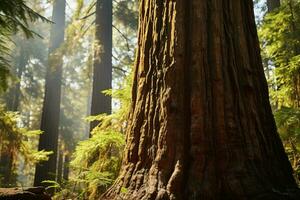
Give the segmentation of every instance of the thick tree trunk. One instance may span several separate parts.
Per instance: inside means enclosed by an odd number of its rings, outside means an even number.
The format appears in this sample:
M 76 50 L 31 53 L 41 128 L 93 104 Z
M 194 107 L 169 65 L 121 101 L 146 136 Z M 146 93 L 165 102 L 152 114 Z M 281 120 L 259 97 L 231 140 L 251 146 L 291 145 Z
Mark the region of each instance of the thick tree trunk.
M 219 199 L 225 200 L 272 199 L 297 199 L 297 187 L 292 174 L 292 169 L 277 132 L 268 97 L 268 90 L 261 59 L 254 17 L 252 0 L 221 1 L 213 0 L 176 0 L 172 1 L 154 0 L 140 0 L 139 39 L 133 89 L 131 113 L 127 137 L 127 143 L 121 172 L 116 182 L 104 195 L 102 199 L 150 200 L 175 199 L 183 200 L 192 199 L 210 200 Z
M 41 125 L 41 129 L 44 133 L 40 136 L 39 143 L 39 150 L 53 151 L 53 154 L 50 155 L 49 160 L 41 163 L 36 166 L 36 170 L 34 184 L 36 186 L 41 185 L 41 182 L 45 180 L 55 180 L 57 158 L 58 136 L 60 109 L 61 88 L 62 66 L 62 56 L 59 51 L 59 47 L 60 47 L 64 40 L 65 18 L 65 12 L 66 0 L 55 0 L 53 7 L 53 19 L 54 23 L 51 28 L 50 44 L 49 51 L 49 62 L 47 70 L 44 101 L 42 114 Z
M 91 115 L 96 115 L 105 113 L 110 114 L 111 112 L 111 96 L 106 96 L 101 92 L 104 90 L 111 89 L 112 85 L 112 0 L 97 0 L 96 7 L 96 27 L 95 40 L 96 40 L 94 48 L 94 59 L 93 82 L 92 96 L 91 109 Z M 90 128 L 91 131 L 99 122 L 92 122 Z
M 267 0 L 267 4 L 268 12 L 272 12 L 273 10 L 280 7 L 280 0 Z

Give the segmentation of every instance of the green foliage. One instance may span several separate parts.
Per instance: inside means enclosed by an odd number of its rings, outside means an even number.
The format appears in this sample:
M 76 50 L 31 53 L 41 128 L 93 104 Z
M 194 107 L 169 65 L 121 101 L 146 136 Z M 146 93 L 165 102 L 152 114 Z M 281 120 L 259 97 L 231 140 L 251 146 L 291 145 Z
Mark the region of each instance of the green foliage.
M 124 142 L 124 135 L 120 133 L 111 131 L 112 132 L 107 131 L 107 132 L 102 131 L 95 134 L 88 140 L 80 142 L 76 149 L 74 155 L 74 159 L 71 163 L 71 166 L 75 168 L 79 172 L 76 181 L 83 184 L 88 185 L 86 189 L 90 199 L 92 199 L 111 185 L 118 174 L 121 161 L 121 153 L 123 148 Z
M 277 11 L 266 15 L 263 23 L 259 30 L 259 34 L 263 50 L 262 54 L 265 60 L 267 60 L 267 69 L 271 75 L 269 82 L 271 84 L 272 90 L 270 90 L 273 105 L 280 107 L 283 106 L 299 106 L 300 96 L 299 97 L 300 92 L 299 88 L 300 84 L 300 15 L 300 1 L 295 1 L 291 6 L 290 1 L 284 1 L 280 9 Z
M 54 198 L 61 199 L 76 199 L 80 198 L 85 199 L 97 196 L 113 183 L 118 173 L 121 161 L 121 156 L 125 140 L 124 133 L 130 101 L 131 76 L 130 76 L 134 55 L 134 48 L 136 43 L 137 15 L 137 0 L 118 0 L 113 2 L 114 13 L 113 32 L 114 41 L 113 54 L 113 90 L 104 92 L 113 97 L 113 114 L 109 115 L 90 116 L 89 120 L 99 120 L 99 125 L 92 132 L 92 138 L 79 143 L 73 156 L 69 181 L 49 182 L 57 192 Z M 74 11 L 71 3 L 69 2 L 71 14 L 67 11 L 67 25 L 65 42 L 57 53 L 62 54 L 64 58 L 63 68 L 62 95 L 60 118 L 60 139 L 59 151 L 65 155 L 71 155 L 78 141 L 83 139 L 88 133 L 89 128 L 82 118 L 87 115 L 91 78 L 93 51 L 92 45 L 94 38 L 94 19 L 95 1 L 73 0 L 78 4 Z M 20 104 L 18 109 L 23 118 L 17 122 L 23 126 L 39 128 L 39 122 L 45 72 L 45 66 L 48 62 L 47 41 L 37 37 L 27 39 L 27 36 L 31 37 L 37 33 L 45 36 L 49 30 L 48 24 L 34 22 L 27 18 L 27 23 L 21 21 L 28 29 L 30 34 L 24 35 L 21 27 L 17 28 L 15 32 L 8 32 L 4 39 L 8 48 L 6 59 L 11 66 L 6 73 L 15 73 L 15 83 L 20 83 Z M 27 4 L 33 6 L 34 10 L 42 10 L 46 7 L 50 7 L 51 1 L 44 4 L 35 0 Z M 16 93 L 15 88 L 11 87 L 5 100 L 9 103 Z M 22 140 L 36 147 L 36 136 L 32 135 L 29 139 Z M 22 59 L 27 63 L 19 75 L 19 64 Z M 31 154 L 31 159 L 43 159 L 42 154 Z M 6 42 L 11 39 L 10 44 Z M 7 75 L 5 82 L 7 83 Z M 27 178 L 23 177 L 28 182 Z
M 294 108 L 282 107 L 282 108 L 278 110 L 275 112 L 275 116 L 277 127 L 282 139 L 283 139 L 287 155 L 288 155 L 295 173 L 296 180 L 300 185 L 300 109 L 296 108 Z
M 34 11 L 26 5 L 24 0 L 13 0 L 15 1 L 7 0 L 1 0 L 0 5 L 0 13 L 1 11 L 0 20 L 0 24 L 1 28 L 3 31 L 7 31 L 10 33 L 14 33 L 16 32 L 20 29 L 24 32 L 27 37 L 33 37 L 36 33 L 33 31 L 29 29 L 29 22 L 33 22 L 40 19 L 46 22 L 49 22 L 49 20 Z
M 57 192 L 54 199 L 72 198 L 83 199 L 95 199 L 101 195 L 108 187 L 112 185 L 118 174 L 121 165 L 123 148 L 125 144 L 125 139 L 124 132 L 129 110 L 131 90 L 131 74 L 123 81 L 123 88 L 112 90 L 104 91 L 105 94 L 110 95 L 115 99 L 117 99 L 119 104 L 118 108 L 110 115 L 103 114 L 96 116 L 90 116 L 85 119 L 89 121 L 98 121 L 99 123 L 92 131 L 92 137 L 84 141 L 79 142 L 73 155 L 73 159 L 71 162 L 71 166 L 75 173 L 75 178 L 71 178 L 71 180 L 65 183 L 66 187 L 61 188 L 59 192 Z
M 275 112 L 275 116 L 276 122 L 279 132 L 280 132 L 283 139 L 286 140 L 289 138 L 294 138 L 300 141 L 300 109 L 284 107 L 282 107 L 282 108 Z
M 116 5 L 114 7 L 114 17 L 115 17 L 124 25 L 132 29 L 132 30 L 136 30 L 137 29 L 138 21 L 137 16 L 138 18 L 137 12 L 136 14 L 137 10 L 136 9 L 132 9 L 138 4 L 137 1 L 138 0 L 119 0 L 121 1 L 117 1 Z
M 125 142 L 124 132 L 126 128 L 131 100 L 131 86 L 132 78 L 131 71 L 133 63 L 134 51 L 136 40 L 137 18 L 137 0 L 123 0 L 119 1 L 113 1 L 114 16 L 113 29 L 114 33 L 113 38 L 114 43 L 113 52 L 113 90 L 107 90 L 102 92 L 113 97 L 113 113 L 109 115 L 103 114 L 96 116 L 87 117 L 86 120 L 91 121 L 97 120 L 100 123 L 91 132 L 92 137 L 79 143 L 76 148 L 71 165 L 76 178 L 71 178 L 60 192 L 56 194 L 56 199 L 72 198 L 75 199 L 97 199 L 114 181 L 117 177 L 121 164 L 123 150 Z M 93 23 L 94 1 L 90 2 L 85 9 L 79 0 L 78 10 L 81 10 L 82 16 L 76 10 L 74 23 L 68 27 L 67 34 L 67 46 L 71 47 L 67 55 L 74 55 L 76 46 L 81 45 L 83 50 L 89 40 L 88 45 L 93 44 L 90 39 L 94 34 L 94 29 L 89 27 Z M 84 54 L 89 56 L 80 60 L 86 60 L 91 72 L 91 67 L 93 52 L 88 51 Z M 85 41 L 80 39 L 85 36 Z
M 20 127 L 18 121 L 19 115 L 15 112 L 11 112 L 5 111 L 4 106 L 0 104 L 0 142 L 1 140 L 0 148 L 1 156 L 8 156 L 12 164 L 11 169 L 8 169 L 12 172 L 6 172 L 5 169 L 1 169 L 1 173 L 15 173 L 16 168 L 16 164 L 20 155 L 24 159 L 25 163 L 28 163 L 28 167 L 32 167 L 40 161 L 47 160 L 48 156 L 52 152 L 41 151 L 37 151 L 32 144 L 32 140 L 36 138 L 42 132 L 37 130 L 35 131 L 29 131 L 28 129 Z M 0 183 L 3 184 L 8 184 L 6 183 Z
M 61 187 L 59 183 L 55 181 L 50 180 L 46 180 L 41 182 L 44 183 L 48 185 L 48 187 L 46 187 L 46 190 L 50 189 L 54 189 L 52 188 L 56 189 L 60 189 Z
M 281 7 L 273 12 L 266 15 L 259 27 L 259 35 L 261 42 L 262 54 L 268 79 L 271 103 L 273 108 L 278 130 L 282 139 L 287 153 L 289 157 L 295 172 L 296 179 L 300 184 L 300 109 L 300 30 L 300 0 L 285 0 L 281 2 Z
M 99 121 L 99 125 L 92 130 L 92 137 L 85 141 L 80 142 L 75 151 L 73 160 L 70 164 L 78 171 L 78 175 L 76 182 L 86 185 L 86 194 L 90 199 L 94 199 L 102 193 L 113 183 L 117 176 L 121 165 L 122 153 L 124 147 L 125 141 L 123 130 L 125 129 L 130 101 L 130 84 L 127 84 L 124 88 L 119 90 L 105 91 L 105 93 L 116 97 L 120 100 L 120 107 L 117 111 L 110 115 L 101 114 L 101 115 L 88 117 L 87 120 L 92 121 L 96 120 Z
M 40 19 L 45 22 L 50 22 L 47 19 L 34 11 L 26 5 L 24 0 L 13 0 L 15 1 L 7 0 L 1 0 L 0 3 L 0 92 L 3 92 L 8 87 L 8 83 L 10 75 L 10 51 L 12 43 L 11 36 L 20 30 L 25 34 L 27 38 L 33 37 L 33 35 L 39 35 L 29 28 L 29 22 L 33 22 Z

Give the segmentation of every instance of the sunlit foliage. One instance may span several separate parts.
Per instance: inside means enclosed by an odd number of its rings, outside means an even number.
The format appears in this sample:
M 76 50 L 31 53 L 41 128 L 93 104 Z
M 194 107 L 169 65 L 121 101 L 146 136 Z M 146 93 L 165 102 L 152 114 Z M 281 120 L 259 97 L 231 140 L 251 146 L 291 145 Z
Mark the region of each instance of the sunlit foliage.
M 259 34 L 261 42 L 262 54 L 265 66 L 266 75 L 268 79 L 269 85 L 270 97 L 275 117 L 277 124 L 278 130 L 282 138 L 293 167 L 296 173 L 297 179 L 300 180 L 300 117 L 299 113 L 300 105 L 300 0 L 285 0 L 281 2 L 281 7 L 270 13 L 265 16 L 259 28 Z
M 16 165 L 19 160 L 20 162 L 20 155 L 28 167 L 33 167 L 37 162 L 48 159 L 48 155 L 52 152 L 37 151 L 32 144 L 32 142 L 41 132 L 37 130 L 35 131 L 31 131 L 25 128 L 22 128 L 19 123 L 19 115 L 15 112 L 11 112 L 5 111 L 4 106 L 0 104 L 0 139 L 1 143 L 0 144 L 1 156 L 2 156 L 1 160 L 3 161 L 3 157 L 8 157 L 7 161 L 10 163 L 2 163 L 1 170 L 1 175 L 0 176 L 7 175 L 8 172 L 3 171 L 6 166 L 2 164 L 7 164 L 11 163 L 10 176 L 11 176 L 9 182 L 2 182 L 0 178 L 0 185 L 7 185 L 16 183 Z
M 0 3 L 0 92 L 3 92 L 8 86 L 8 80 L 10 73 L 10 51 L 12 43 L 11 36 L 20 30 L 29 38 L 34 36 L 38 34 L 31 30 L 28 23 L 41 19 L 40 20 L 44 21 L 49 22 L 46 18 L 37 13 L 27 6 L 24 0 L 13 0 L 15 1 L 7 0 L 1 0 Z

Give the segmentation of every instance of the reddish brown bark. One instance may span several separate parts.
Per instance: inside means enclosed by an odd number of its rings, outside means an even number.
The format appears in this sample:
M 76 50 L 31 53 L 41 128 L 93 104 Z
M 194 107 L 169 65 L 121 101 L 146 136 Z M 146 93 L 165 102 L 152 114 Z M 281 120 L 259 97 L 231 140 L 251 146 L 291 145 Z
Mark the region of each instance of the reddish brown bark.
M 102 199 L 150 200 L 175 199 L 183 200 L 192 199 L 211 200 L 220 199 L 224 200 L 273 199 L 299 199 L 299 194 L 292 174 L 292 170 L 277 132 L 268 97 L 268 89 L 262 65 L 254 17 L 252 0 L 221 1 L 215 0 L 175 0 L 171 1 L 157 0 L 140 0 L 139 39 L 134 78 L 131 113 L 127 134 L 127 143 L 121 172 L 115 184 L 103 195 Z

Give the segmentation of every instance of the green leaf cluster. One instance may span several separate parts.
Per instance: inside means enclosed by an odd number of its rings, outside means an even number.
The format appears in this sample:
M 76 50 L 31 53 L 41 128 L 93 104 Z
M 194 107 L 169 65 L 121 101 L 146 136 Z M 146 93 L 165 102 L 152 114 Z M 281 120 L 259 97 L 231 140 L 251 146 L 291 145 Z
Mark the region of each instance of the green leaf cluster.
M 32 36 L 39 35 L 29 28 L 29 22 L 33 22 L 37 20 L 41 20 L 45 22 L 50 22 L 50 21 L 36 12 L 26 5 L 26 2 L 23 0 L 1 0 L 0 3 L 0 92 L 5 91 L 8 86 L 8 83 L 11 75 L 10 70 L 10 59 L 11 47 L 13 43 L 11 39 L 11 36 L 20 30 L 25 34 L 27 38 L 34 37 Z
M 104 91 L 104 93 L 118 99 L 120 103 L 120 108 L 110 115 L 102 114 L 100 115 L 87 117 L 87 121 L 98 121 L 99 123 L 92 131 L 92 137 L 79 143 L 76 148 L 71 165 L 77 172 L 77 176 L 72 181 L 81 186 L 81 190 L 85 192 L 82 195 L 89 199 L 94 199 L 100 196 L 114 181 L 116 179 L 120 169 L 122 158 L 122 154 L 125 143 L 125 139 L 124 130 L 126 129 L 130 100 L 130 92 L 131 84 L 123 84 L 126 86 L 121 89 Z M 124 81 L 129 82 L 131 76 L 130 76 Z
M 40 161 L 48 160 L 48 156 L 53 152 L 41 151 L 37 151 L 32 144 L 32 140 L 34 140 L 38 135 L 42 133 L 41 131 L 37 130 L 31 131 L 25 128 L 22 128 L 19 122 L 19 117 L 18 113 L 14 112 L 6 111 L 3 105 L 0 104 L 0 148 L 1 156 L 8 156 L 11 161 L 13 166 L 10 168 L 15 175 L 17 161 L 18 163 L 21 155 L 22 159 L 32 167 L 33 166 Z M 0 179 L 0 185 L 11 184 L 9 183 L 2 183 Z M 1 169 L 0 173 L 7 173 Z
M 261 41 L 261 45 L 263 58 L 265 60 L 267 72 L 269 76 L 269 81 L 271 88 L 270 93 L 273 105 L 279 107 L 284 106 L 291 107 L 300 106 L 300 88 L 299 90 L 300 82 L 300 1 L 283 1 L 281 8 L 276 11 L 266 15 L 262 24 L 259 29 L 259 36 Z
M 271 103 L 273 109 L 278 131 L 282 139 L 287 153 L 294 169 L 296 178 L 300 184 L 300 0 L 283 0 L 281 3 L 281 7 L 272 12 L 267 14 L 260 25 L 258 31 L 261 43 L 262 55 L 266 74 L 268 79 Z

